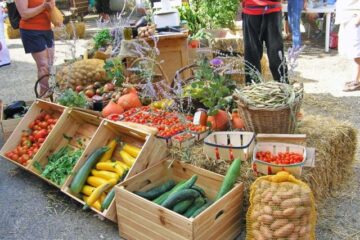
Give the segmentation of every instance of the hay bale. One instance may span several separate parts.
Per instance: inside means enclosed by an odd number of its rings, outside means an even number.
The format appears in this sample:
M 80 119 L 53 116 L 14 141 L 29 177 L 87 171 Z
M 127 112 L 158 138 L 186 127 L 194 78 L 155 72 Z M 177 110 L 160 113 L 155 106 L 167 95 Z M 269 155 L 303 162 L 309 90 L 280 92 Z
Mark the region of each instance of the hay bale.
M 357 135 L 356 131 L 350 124 L 332 119 L 318 116 L 307 116 L 302 120 L 301 124 L 297 130 L 298 133 L 307 135 L 307 147 L 312 147 L 316 148 L 316 158 L 315 169 L 304 168 L 303 174 L 300 179 L 309 184 L 314 193 L 316 203 L 319 204 L 332 195 L 333 192 L 340 189 L 349 179 L 353 170 L 353 166 L 355 158 L 357 143 Z M 182 150 L 181 151 L 172 149 L 171 152 L 173 157 L 190 163 L 194 165 L 220 174 L 225 175 L 230 163 L 222 160 L 214 160 L 208 159 L 202 150 L 202 144 L 198 144 L 192 148 L 189 152 Z M 243 162 L 241 168 L 241 174 L 238 180 L 243 182 L 245 186 L 244 199 L 244 203 L 245 209 L 248 205 L 250 185 L 255 181 L 256 177 L 252 170 L 250 162 Z
M 63 27 L 59 28 L 55 28 L 53 29 L 54 33 L 54 36 L 55 40 L 59 40 L 63 39 L 65 40 L 72 39 L 74 36 L 74 31 L 73 26 L 75 27 L 75 33 L 78 39 L 79 38 L 84 38 L 86 33 L 86 26 L 84 22 L 75 22 L 74 25 L 73 25 L 69 22 Z
M 13 29 L 8 18 L 5 21 L 5 34 L 7 39 L 15 39 L 20 38 L 20 29 Z
M 335 119 L 317 116 L 308 116 L 301 122 L 297 130 L 299 133 L 307 135 L 307 146 L 316 148 L 316 157 L 315 168 L 305 168 L 302 180 L 308 183 L 313 190 L 315 199 L 319 202 L 333 195 L 335 191 L 340 189 L 350 178 L 352 176 L 353 168 L 357 146 L 357 131 L 349 123 L 335 120 Z

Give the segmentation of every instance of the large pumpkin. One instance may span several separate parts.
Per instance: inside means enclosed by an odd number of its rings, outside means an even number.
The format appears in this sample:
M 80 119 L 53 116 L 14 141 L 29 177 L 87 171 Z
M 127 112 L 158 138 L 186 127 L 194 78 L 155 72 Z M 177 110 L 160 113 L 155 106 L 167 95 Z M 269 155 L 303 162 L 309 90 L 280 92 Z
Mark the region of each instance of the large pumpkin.
M 226 130 L 229 126 L 229 116 L 227 112 L 223 110 L 218 110 L 218 113 L 213 116 L 208 116 L 207 122 L 210 123 L 212 131 L 213 130 L 218 131 L 222 131 Z

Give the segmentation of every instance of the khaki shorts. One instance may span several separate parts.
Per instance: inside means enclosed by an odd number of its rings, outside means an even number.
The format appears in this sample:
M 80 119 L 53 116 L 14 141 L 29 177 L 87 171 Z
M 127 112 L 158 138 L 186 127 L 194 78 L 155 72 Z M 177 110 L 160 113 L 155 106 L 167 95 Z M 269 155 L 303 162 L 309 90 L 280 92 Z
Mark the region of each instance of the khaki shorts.
M 360 58 L 360 26 L 356 26 L 356 21 L 357 17 L 355 15 L 351 20 L 347 22 L 340 25 L 339 36 L 339 53 L 344 56 L 350 59 Z

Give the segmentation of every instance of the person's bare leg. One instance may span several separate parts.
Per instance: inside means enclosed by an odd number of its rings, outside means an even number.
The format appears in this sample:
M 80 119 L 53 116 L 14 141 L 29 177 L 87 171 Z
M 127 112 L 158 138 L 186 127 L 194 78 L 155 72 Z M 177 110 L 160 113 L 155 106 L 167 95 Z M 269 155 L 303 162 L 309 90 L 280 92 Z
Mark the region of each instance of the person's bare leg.
M 360 58 L 355 58 L 354 60 L 356 65 L 355 66 L 355 70 L 354 79 L 352 81 L 346 82 L 344 91 L 353 91 L 360 90 Z
M 357 66 L 357 72 L 355 81 L 359 84 L 360 84 L 360 57 L 358 58 L 356 58 L 354 59 Z
M 38 79 L 44 76 L 49 74 L 49 53 L 48 49 L 46 49 L 44 50 L 36 53 L 32 53 L 32 57 L 33 57 L 36 63 L 37 67 L 38 75 Z M 49 86 L 48 79 L 48 77 L 44 77 L 40 82 L 40 95 L 46 94 L 45 93 Z

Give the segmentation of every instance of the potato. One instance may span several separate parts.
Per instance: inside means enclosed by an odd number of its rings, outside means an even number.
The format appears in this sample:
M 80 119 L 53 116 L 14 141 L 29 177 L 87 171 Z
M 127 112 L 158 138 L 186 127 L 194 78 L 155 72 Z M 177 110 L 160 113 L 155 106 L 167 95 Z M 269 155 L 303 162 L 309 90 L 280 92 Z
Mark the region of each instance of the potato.
M 280 205 L 282 209 L 286 209 L 290 207 L 296 207 L 300 205 L 301 203 L 301 199 L 299 198 L 290 198 L 292 199 L 287 199 L 283 201 Z
M 261 212 L 259 211 L 253 211 L 251 215 L 251 219 L 255 221 L 257 219 L 258 219 L 261 214 Z
M 263 223 L 272 224 L 272 223 L 274 220 L 273 216 L 265 214 L 262 215 L 258 217 L 258 221 L 262 222 Z
M 309 216 L 305 215 L 301 218 L 300 225 L 302 226 L 306 226 L 308 224 L 309 220 Z
M 260 231 L 256 230 L 252 230 L 252 234 L 255 240 L 266 240 L 266 238 L 264 238 Z
M 311 205 L 311 201 L 310 194 L 304 194 L 300 196 L 302 205 L 308 206 Z
M 294 191 L 292 190 L 288 190 L 286 191 L 282 191 L 278 193 L 278 195 L 281 199 L 285 200 L 293 198 Z
M 276 218 L 282 218 L 283 216 L 283 211 L 278 210 L 274 210 L 276 211 L 273 211 L 273 216 Z
M 272 198 L 272 201 L 275 203 L 273 204 L 279 205 L 282 201 L 280 197 L 276 195 L 275 194 Z
M 299 233 L 299 232 L 301 228 L 301 226 L 296 226 L 294 229 L 294 233 Z
M 311 228 L 310 225 L 306 225 L 308 226 L 304 226 L 300 228 L 299 235 L 300 237 L 304 237 L 305 235 L 309 233 Z
M 273 195 L 272 192 L 267 192 L 267 193 L 264 198 L 262 198 L 261 202 L 263 203 L 267 203 L 271 200 Z
M 260 203 L 262 198 L 261 199 L 261 195 L 255 195 L 253 199 L 253 203 L 254 203 L 257 204 L 255 203 Z
M 299 239 L 299 235 L 297 233 L 293 233 L 289 236 L 288 240 L 298 240 Z
M 288 219 L 278 219 L 274 221 L 273 224 L 271 224 L 270 228 L 275 231 L 276 230 L 283 226 L 284 226 L 289 223 Z
M 273 235 L 273 232 L 266 226 L 262 225 L 261 227 L 260 225 L 260 231 L 265 238 L 268 239 L 272 239 Z
M 274 237 L 278 238 L 281 237 L 287 237 L 291 234 L 292 234 L 295 227 L 295 225 L 291 223 L 290 223 L 286 225 L 285 225 L 274 232 Z
M 272 208 L 269 206 L 265 206 L 263 209 L 263 211 L 265 214 L 272 215 Z
M 296 213 L 296 208 L 294 207 L 290 207 L 286 209 L 282 212 L 283 216 L 290 218 Z
M 300 216 L 303 216 L 307 210 L 307 208 L 300 206 L 296 208 L 296 210 L 295 214 L 294 214 L 290 217 L 298 219 L 302 217 Z

